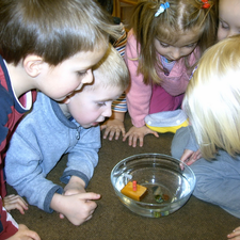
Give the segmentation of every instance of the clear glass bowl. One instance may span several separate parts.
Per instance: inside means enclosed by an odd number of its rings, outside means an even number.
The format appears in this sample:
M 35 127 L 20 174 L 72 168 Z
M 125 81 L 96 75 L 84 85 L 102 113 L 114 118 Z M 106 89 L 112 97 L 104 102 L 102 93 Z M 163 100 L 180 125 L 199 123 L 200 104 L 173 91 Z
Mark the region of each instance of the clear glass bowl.
M 155 153 L 146 153 L 142 154 L 137 154 L 124 159 L 115 165 L 111 173 L 111 182 L 117 196 L 123 204 L 133 212 L 142 216 L 156 218 L 169 215 L 169 214 L 174 212 L 183 206 L 190 197 L 195 186 L 195 176 L 190 167 L 176 159 L 166 155 Z M 121 190 L 128 182 L 133 180 L 137 180 L 137 183 L 147 188 L 147 192 L 141 201 L 137 201 L 122 194 Z M 159 201 L 159 195 L 167 196 L 163 202 L 163 200 Z

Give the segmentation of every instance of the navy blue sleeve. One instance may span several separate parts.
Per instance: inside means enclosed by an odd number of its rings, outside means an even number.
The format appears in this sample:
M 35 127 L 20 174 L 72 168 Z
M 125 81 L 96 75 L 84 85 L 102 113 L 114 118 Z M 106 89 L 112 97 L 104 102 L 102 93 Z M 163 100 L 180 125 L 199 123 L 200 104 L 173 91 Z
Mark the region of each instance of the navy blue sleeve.
M 13 112 L 12 111 L 11 107 L 14 101 L 13 100 L 11 96 L 7 91 L 1 84 L 0 87 L 0 113 L 1 111 L 0 118 L 0 144 L 3 142 L 6 137 L 8 132 L 8 128 L 5 126 L 8 121 L 8 115 Z

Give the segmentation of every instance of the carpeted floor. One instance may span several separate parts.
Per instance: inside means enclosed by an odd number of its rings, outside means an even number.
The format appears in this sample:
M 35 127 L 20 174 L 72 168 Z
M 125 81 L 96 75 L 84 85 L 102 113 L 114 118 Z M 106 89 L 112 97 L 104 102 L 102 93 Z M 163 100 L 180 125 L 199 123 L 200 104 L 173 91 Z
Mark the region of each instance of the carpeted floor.
M 43 240 L 123 240 L 127 239 L 136 240 L 209 240 L 225 240 L 227 234 L 240 225 L 240 220 L 230 215 L 218 207 L 201 201 L 192 196 L 188 202 L 180 209 L 174 213 L 168 216 L 156 219 L 142 217 L 133 213 L 124 206 L 115 196 L 110 180 L 110 174 L 112 169 L 117 162 L 136 153 L 154 152 L 166 154 L 170 155 L 170 146 L 173 135 L 172 133 L 160 134 L 158 139 L 150 135 L 146 136 L 144 147 L 139 147 L 133 148 L 128 146 L 127 142 L 103 140 L 99 155 L 99 163 L 96 168 L 95 173 L 87 189 L 101 194 L 102 196 L 101 200 L 97 201 L 98 206 L 92 219 L 82 225 L 77 227 L 69 223 L 67 219 L 60 220 L 57 213 L 49 214 L 42 211 L 35 207 L 31 206 L 25 215 L 21 215 L 17 210 L 12 211 L 12 214 L 19 223 L 24 223 L 32 229 L 38 232 Z M 48 178 L 55 182 L 60 184 L 59 179 L 66 164 L 66 157 L 65 155 L 54 170 L 49 174 Z M 130 125 L 130 120 L 127 114 L 126 123 L 127 130 Z M 8 187 L 10 193 L 15 192 L 12 188 Z

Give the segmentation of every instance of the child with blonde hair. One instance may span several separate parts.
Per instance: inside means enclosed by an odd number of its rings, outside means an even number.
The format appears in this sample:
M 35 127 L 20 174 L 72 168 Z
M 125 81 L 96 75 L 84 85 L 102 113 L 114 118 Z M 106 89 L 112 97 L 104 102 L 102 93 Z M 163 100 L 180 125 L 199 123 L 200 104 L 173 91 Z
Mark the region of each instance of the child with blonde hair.
M 188 115 L 190 120 L 191 126 L 179 129 L 175 135 L 172 144 L 172 155 L 190 165 L 196 176 L 196 186 L 193 195 L 202 200 L 219 206 L 234 216 L 240 218 L 240 143 L 240 119 L 240 50 L 239 46 L 240 38 L 240 34 L 221 41 L 206 51 L 200 60 L 197 68 L 193 74 L 188 86 L 183 102 L 183 109 Z M 228 239 L 240 239 L 240 228 L 236 228 L 234 232 L 228 235 Z M 190 162 L 186 155 L 190 156 L 200 148 L 200 159 L 193 161 L 190 157 Z
M 120 54 L 111 46 L 105 57 L 98 63 L 93 72 L 94 76 L 94 83 L 84 85 L 82 89 L 66 99 L 65 103 L 58 103 L 41 93 L 38 93 L 36 102 L 31 113 L 28 114 L 21 122 L 12 137 L 10 146 L 6 155 L 6 164 L 5 169 L 7 182 L 16 189 L 19 195 L 26 197 L 29 204 L 34 205 L 45 211 L 50 213 L 56 211 L 60 213 L 60 218 L 66 217 L 69 221 L 75 225 L 79 225 L 91 218 L 97 205 L 95 201 L 100 198 L 100 194 L 89 192 L 85 190 L 93 174 L 94 169 L 98 162 L 98 152 L 101 145 L 99 123 L 104 121 L 106 117 L 111 117 L 111 103 L 124 92 L 129 83 L 129 77 L 126 65 Z M 68 159 L 67 166 L 62 175 L 61 181 L 66 184 L 64 188 L 57 184 L 47 179 L 47 175 L 55 166 L 64 154 L 68 154 Z
M 217 21 L 216 0 L 190 0 L 148 1 L 144 0 L 137 4 L 132 16 L 125 54 L 125 59 L 130 73 L 131 81 L 130 87 L 127 91 L 127 108 L 133 125 L 123 138 L 123 142 L 128 138 L 129 145 L 135 147 L 138 141 L 142 147 L 145 134 L 152 134 L 158 138 L 158 133 L 152 130 L 145 125 L 145 117 L 150 114 L 166 111 L 174 111 L 180 107 L 191 73 L 202 53 L 215 42 L 217 26 Z
M 0 201 L 0 239 L 24 239 L 28 237 L 31 239 L 40 239 L 38 235 L 30 230 L 25 226 L 17 224 L 11 217 L 8 211 L 14 208 L 18 208 L 22 214 L 28 207 L 24 200 L 18 196 L 11 195 L 6 197 L 5 181 L 3 171 L 5 154 L 9 145 L 10 139 L 17 125 L 25 113 L 29 111 L 36 97 L 36 91 L 33 89 L 38 89 L 56 101 L 60 101 L 64 99 L 73 92 L 80 89 L 84 83 L 89 83 L 93 81 L 92 68 L 104 55 L 108 48 L 109 36 L 118 37 L 121 29 L 112 23 L 109 17 L 100 8 L 94 1 L 80 0 L 54 0 L 50 1 L 44 0 L 27 1 L 9 0 L 0 0 L 0 7 L 0 114 L 0 194 L 4 199 Z

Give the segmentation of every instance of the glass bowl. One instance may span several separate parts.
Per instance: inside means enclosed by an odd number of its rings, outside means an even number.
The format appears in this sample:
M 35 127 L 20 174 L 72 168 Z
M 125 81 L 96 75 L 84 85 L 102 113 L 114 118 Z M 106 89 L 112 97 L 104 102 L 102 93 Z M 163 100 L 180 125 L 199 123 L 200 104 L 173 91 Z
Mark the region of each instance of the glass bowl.
M 157 218 L 171 214 L 183 206 L 190 197 L 195 186 L 195 176 L 190 167 L 176 159 L 166 155 L 155 153 L 145 153 L 131 156 L 122 160 L 115 165 L 111 173 L 111 182 L 117 196 L 124 205 L 133 212 L 142 216 L 154 218 Z M 121 191 L 129 181 L 137 181 L 137 184 L 147 187 L 147 192 L 140 201 L 135 200 L 121 193 Z

